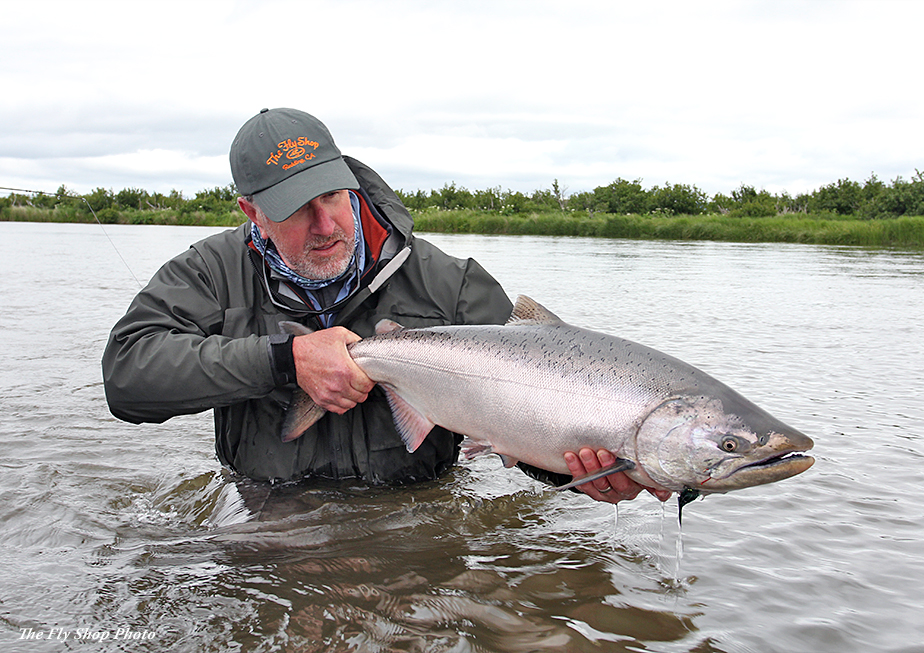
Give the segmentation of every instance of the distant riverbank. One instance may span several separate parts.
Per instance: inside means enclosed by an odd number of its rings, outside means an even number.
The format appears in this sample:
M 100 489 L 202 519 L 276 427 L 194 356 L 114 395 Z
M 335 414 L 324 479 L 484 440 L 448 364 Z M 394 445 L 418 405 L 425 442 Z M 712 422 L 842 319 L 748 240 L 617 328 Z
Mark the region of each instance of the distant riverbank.
M 617 215 L 599 212 L 575 211 L 551 211 L 503 215 L 496 212 L 470 209 L 441 210 L 430 208 L 412 212 L 418 232 L 567 236 L 664 240 L 707 240 L 733 242 L 775 242 L 903 248 L 924 248 L 924 216 L 904 216 L 895 218 L 866 220 L 829 213 L 817 214 L 796 213 L 763 217 L 735 217 L 719 214 L 669 216 L 665 215 Z M 118 212 L 108 209 L 100 220 L 105 224 L 146 224 L 220 226 L 235 226 L 243 222 L 244 216 L 238 211 L 220 211 L 182 212 L 170 210 L 126 210 Z M 0 213 L 0 221 L 49 222 L 95 222 L 94 216 L 84 212 L 28 207 L 6 207 Z
M 554 212 L 537 214 L 507 216 L 471 210 L 438 211 L 428 210 L 414 215 L 416 230 L 449 233 L 569 236 L 662 240 L 707 240 L 733 242 L 776 242 L 904 248 L 924 248 L 924 216 L 907 216 L 891 219 L 864 220 L 830 215 L 793 214 L 767 217 L 733 217 L 718 214 L 687 216 L 625 215 Z

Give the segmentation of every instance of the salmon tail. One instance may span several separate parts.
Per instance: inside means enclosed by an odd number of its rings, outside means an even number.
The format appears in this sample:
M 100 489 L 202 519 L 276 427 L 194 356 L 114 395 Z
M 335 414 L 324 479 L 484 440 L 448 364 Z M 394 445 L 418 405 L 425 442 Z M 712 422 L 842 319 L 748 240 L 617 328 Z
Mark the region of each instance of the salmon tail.
M 301 389 L 296 389 L 286 413 L 281 430 L 281 441 L 287 442 L 297 439 L 311 426 L 315 423 L 327 412 L 318 405 Z

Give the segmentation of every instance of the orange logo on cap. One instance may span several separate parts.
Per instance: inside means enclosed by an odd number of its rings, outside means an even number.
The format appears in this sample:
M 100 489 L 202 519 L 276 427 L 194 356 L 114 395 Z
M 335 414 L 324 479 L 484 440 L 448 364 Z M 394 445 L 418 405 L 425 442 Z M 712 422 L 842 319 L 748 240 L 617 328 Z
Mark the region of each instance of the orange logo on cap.
M 309 147 L 315 150 L 319 147 L 319 143 L 311 140 L 304 136 L 301 136 L 296 139 L 288 139 L 278 143 L 278 150 L 270 154 L 265 165 L 277 165 L 283 156 L 293 162 L 283 165 L 283 169 L 288 169 L 303 162 L 316 158 L 314 152 L 307 153 L 306 147 Z

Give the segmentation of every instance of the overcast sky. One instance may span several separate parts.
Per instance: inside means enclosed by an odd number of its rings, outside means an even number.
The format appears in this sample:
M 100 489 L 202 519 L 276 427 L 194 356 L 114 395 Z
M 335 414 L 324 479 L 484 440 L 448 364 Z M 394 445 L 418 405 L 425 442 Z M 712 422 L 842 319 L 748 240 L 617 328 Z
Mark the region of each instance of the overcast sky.
M 846 177 L 861 182 L 874 173 L 886 181 L 924 169 L 924 95 L 920 65 L 924 3 L 918 0 L 678 1 L 561 0 L 557 2 L 492 0 L 176 1 L 0 0 L 3 51 L 0 62 L 0 186 L 53 191 L 62 184 L 82 194 L 96 188 L 194 192 L 231 183 L 227 152 L 238 127 L 263 107 L 295 106 L 326 122 L 342 151 L 372 165 L 394 188 L 431 190 L 451 181 L 472 190 L 498 186 L 526 192 L 550 187 L 554 178 L 570 193 L 593 189 L 619 178 L 641 179 L 645 188 L 670 182 L 695 185 L 711 195 L 746 185 L 794 195 Z

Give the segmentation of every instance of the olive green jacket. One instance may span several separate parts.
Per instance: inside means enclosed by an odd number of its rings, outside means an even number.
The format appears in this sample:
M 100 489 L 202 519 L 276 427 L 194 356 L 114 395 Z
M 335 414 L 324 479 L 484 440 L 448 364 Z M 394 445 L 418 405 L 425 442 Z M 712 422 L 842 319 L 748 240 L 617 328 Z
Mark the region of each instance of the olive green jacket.
M 261 260 L 248 245 L 249 222 L 240 227 L 207 238 L 165 264 L 135 298 L 124 317 L 113 328 L 102 361 L 106 397 L 113 415 L 130 423 L 162 422 L 174 416 L 214 409 L 217 454 L 220 461 L 242 475 L 259 480 L 292 480 L 307 477 L 360 478 L 372 483 L 403 483 L 435 478 L 456 461 L 460 437 L 437 427 L 415 453 L 408 453 L 395 428 L 385 396 L 377 386 L 366 401 L 341 416 L 329 413 L 296 440 L 284 444 L 280 439 L 281 422 L 295 386 L 276 386 L 268 336 L 280 333 L 279 322 L 294 317 L 273 304 L 267 291 Z M 409 245 L 412 253 L 393 276 L 342 324 L 362 337 L 371 336 L 378 321 L 386 317 L 408 327 L 460 324 L 504 323 L 512 308 L 504 289 L 475 261 L 453 258 L 412 234 L 412 219 L 391 189 L 369 167 L 345 157 L 381 222 L 391 229 L 374 270 L 364 276 L 363 285 L 397 252 Z M 271 287 L 279 282 L 271 277 Z

